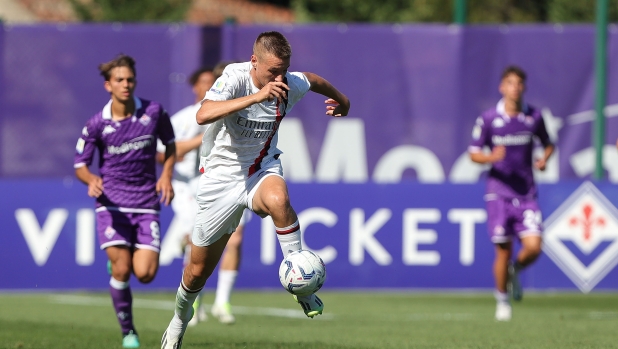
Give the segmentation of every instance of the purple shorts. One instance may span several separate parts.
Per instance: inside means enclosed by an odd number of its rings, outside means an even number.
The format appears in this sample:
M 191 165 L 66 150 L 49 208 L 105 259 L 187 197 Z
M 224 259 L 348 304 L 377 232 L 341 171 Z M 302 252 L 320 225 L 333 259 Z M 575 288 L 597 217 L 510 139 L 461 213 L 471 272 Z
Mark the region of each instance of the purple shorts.
M 144 213 L 122 212 L 115 210 L 102 210 L 98 209 L 96 213 L 96 226 L 101 250 L 111 246 L 116 246 L 120 245 L 138 249 L 148 249 L 156 252 L 160 252 L 160 235 L 159 214 L 153 213 Z
M 530 199 L 514 199 L 497 197 L 498 198 L 487 199 L 488 228 L 491 241 L 496 244 L 508 242 L 512 240 L 514 236 L 520 239 L 524 237 L 533 235 L 540 236 L 542 231 L 542 216 L 536 200 Z

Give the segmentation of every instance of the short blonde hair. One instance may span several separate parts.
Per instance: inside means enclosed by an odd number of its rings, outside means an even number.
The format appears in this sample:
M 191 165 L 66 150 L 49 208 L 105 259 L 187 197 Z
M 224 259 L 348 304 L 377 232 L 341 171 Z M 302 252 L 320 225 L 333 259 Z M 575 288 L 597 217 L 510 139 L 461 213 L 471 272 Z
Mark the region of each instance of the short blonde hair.
M 265 52 L 273 55 L 280 59 L 288 59 L 291 57 L 292 53 L 291 47 L 288 41 L 283 34 L 275 31 L 271 31 L 269 32 L 264 32 L 259 35 L 256 40 L 253 47 L 253 54 L 259 57 Z

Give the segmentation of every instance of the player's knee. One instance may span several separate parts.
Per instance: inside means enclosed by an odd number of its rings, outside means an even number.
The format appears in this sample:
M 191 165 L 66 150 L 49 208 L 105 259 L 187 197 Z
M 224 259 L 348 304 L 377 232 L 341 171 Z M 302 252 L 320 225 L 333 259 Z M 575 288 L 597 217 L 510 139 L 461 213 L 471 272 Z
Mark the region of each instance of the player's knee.
M 532 238 L 526 238 L 523 244 L 523 247 L 527 252 L 530 256 L 536 257 L 540 255 L 542 251 L 542 240 L 534 237 L 530 237 Z
M 112 275 L 115 279 L 124 281 L 129 279 L 131 274 L 131 266 L 123 264 L 117 263 L 116 263 L 112 265 Z
M 286 212 L 290 209 L 289 196 L 284 192 L 276 191 L 269 194 L 266 200 L 266 204 L 271 214 L 274 212 Z
M 147 273 L 142 275 L 136 275 L 137 278 L 140 283 L 146 284 L 151 283 L 154 279 L 156 275 L 155 271 L 151 273 Z
M 542 250 L 541 245 L 539 244 L 534 244 L 536 245 L 528 246 L 527 250 L 530 252 L 528 253 L 534 257 L 538 257 L 541 254 Z
M 208 278 L 212 273 L 212 270 L 209 270 L 205 264 L 201 263 L 200 264 L 190 263 L 186 267 L 184 272 L 186 276 L 193 280 Z

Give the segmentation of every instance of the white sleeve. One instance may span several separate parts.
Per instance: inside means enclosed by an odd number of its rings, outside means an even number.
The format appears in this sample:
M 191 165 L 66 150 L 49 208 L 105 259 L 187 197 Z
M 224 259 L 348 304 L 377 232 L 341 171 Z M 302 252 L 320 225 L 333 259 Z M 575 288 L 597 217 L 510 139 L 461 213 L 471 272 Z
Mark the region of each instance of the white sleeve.
M 296 104 L 310 89 L 311 86 L 307 78 L 303 73 L 299 72 L 293 72 L 287 74 L 288 81 L 288 85 L 294 93 L 290 93 L 289 99 L 289 103 L 292 105 Z
M 237 98 L 240 84 L 239 74 L 236 74 L 236 70 L 228 69 L 228 66 L 223 72 L 222 76 L 217 79 L 211 88 L 206 94 L 204 100 L 223 101 L 227 100 L 231 100 Z

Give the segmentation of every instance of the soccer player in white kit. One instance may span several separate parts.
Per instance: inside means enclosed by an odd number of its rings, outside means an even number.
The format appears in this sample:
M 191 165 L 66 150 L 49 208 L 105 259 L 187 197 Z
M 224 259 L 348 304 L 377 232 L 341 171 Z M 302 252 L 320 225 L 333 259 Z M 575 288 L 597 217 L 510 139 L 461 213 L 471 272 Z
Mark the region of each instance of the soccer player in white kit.
M 326 96 L 326 114 L 338 117 L 347 116 L 350 106 L 350 100 L 325 79 L 313 73 L 287 72 L 290 65 L 291 48 L 287 40 L 281 33 L 272 31 L 260 34 L 255 41 L 251 61 L 228 65 L 222 75 L 207 94 L 195 118 L 199 124 L 210 124 L 202 142 L 199 185 L 197 199 L 199 207 L 192 238 L 193 246 L 189 263 L 184 270 L 180 286 L 177 291 L 175 313 L 162 338 L 162 349 L 180 349 L 184 333 L 193 311 L 192 304 L 216 266 L 230 236 L 240 221 L 244 209 L 248 208 L 262 217 L 271 216 L 284 256 L 301 248 L 301 236 L 297 215 L 291 206 L 279 156 L 282 152 L 277 147 L 277 132 L 282 119 L 309 90 Z M 315 295 L 296 297 L 307 317 L 313 317 L 322 313 L 324 303 Z
M 191 236 L 198 207 L 196 200 L 197 183 L 199 178 L 198 166 L 199 148 L 201 144 L 202 136 L 209 125 L 199 125 L 196 121 L 196 114 L 206 93 L 213 85 L 216 79 L 220 77 L 228 63 L 222 62 L 213 69 L 203 67 L 193 72 L 189 78 L 189 82 L 196 97 L 195 103 L 184 108 L 177 112 L 170 118 L 176 137 L 176 152 L 178 159 L 174 167 L 174 173 L 172 183 L 175 193 L 175 199 L 172 203 L 174 217 L 166 233 L 166 238 L 162 246 L 162 250 L 174 249 L 173 255 L 177 256 L 180 252 L 181 245 L 185 245 L 185 267 L 188 263 L 191 249 Z M 239 269 L 242 238 L 244 226 L 250 218 L 250 212 L 246 210 L 237 228 L 228 242 L 219 271 L 215 300 L 211 310 L 212 314 L 222 323 L 231 324 L 236 321 L 231 309 L 230 299 Z M 188 326 L 196 326 L 198 322 L 207 320 L 207 315 L 199 295 L 194 304 L 194 315 Z M 163 162 L 165 146 L 159 142 L 158 162 Z

